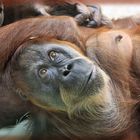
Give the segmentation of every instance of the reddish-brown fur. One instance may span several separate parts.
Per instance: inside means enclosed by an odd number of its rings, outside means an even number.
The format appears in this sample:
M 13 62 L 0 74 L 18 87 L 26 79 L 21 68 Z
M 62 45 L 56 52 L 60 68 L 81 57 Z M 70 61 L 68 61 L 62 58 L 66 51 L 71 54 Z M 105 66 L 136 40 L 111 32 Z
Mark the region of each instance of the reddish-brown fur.
M 24 102 L 14 93 L 13 89 L 11 89 L 12 86 L 8 74 L 7 67 L 12 58 L 16 51 L 16 50 L 20 48 L 21 44 L 33 38 L 43 37 L 56 38 L 63 40 L 67 40 L 71 42 L 75 42 L 78 46 L 82 46 L 82 40 L 80 40 L 76 25 L 72 18 L 64 17 L 60 17 L 58 20 L 56 17 L 52 18 L 48 18 L 42 17 L 43 18 L 38 18 L 34 19 L 24 20 L 11 25 L 0 28 L 0 39 L 2 43 L 1 42 L 0 49 L 0 98 L 1 96 L 0 101 L 1 106 L 3 106 L 0 112 L 0 127 L 6 126 L 9 122 L 9 125 L 14 124 L 15 124 L 16 119 L 18 119 L 26 112 L 27 112 L 28 105 Z M 69 30 L 69 28 L 71 29 L 73 30 Z M 60 31 L 61 28 L 61 33 Z M 9 92 L 10 89 L 10 94 Z M 12 110 L 10 109 L 13 108 Z
M 128 19 L 123 19 L 115 21 L 114 22 L 114 28 L 111 29 L 104 27 L 97 29 L 90 29 L 82 27 L 80 28 L 82 33 L 81 34 L 85 33 L 83 37 L 85 38 L 86 45 L 86 49 L 89 47 L 93 49 L 92 51 L 95 49 L 99 50 L 102 49 L 106 50 L 107 49 L 111 55 L 111 57 L 110 58 L 114 57 L 112 55 L 116 55 L 117 53 L 126 59 L 126 62 L 129 68 L 129 71 L 133 78 L 137 81 L 139 81 L 140 77 L 139 74 L 140 70 L 139 63 L 139 54 L 140 46 L 139 48 L 140 40 L 140 31 L 139 20 L 133 20 L 136 18 L 126 18 Z M 116 36 L 121 36 L 121 39 L 117 42 L 115 44 L 115 37 L 118 37 Z M 128 22 L 128 20 L 132 21 L 126 25 L 127 20 Z M 136 89 L 134 89 L 135 92 L 137 88 L 138 90 L 139 84 L 138 84 Z M 140 96 L 139 90 L 137 92 L 139 97 L 139 94 Z M 126 24 L 125 28 L 124 30 L 124 24 L 125 26 Z M 114 43 L 111 42 L 114 40 Z M 105 64 L 108 63 L 107 61 Z
M 14 22 L 21 19 L 39 16 L 45 15 L 43 16 L 57 15 L 57 16 L 61 15 L 65 15 L 75 17 L 76 22 L 80 25 L 83 25 L 89 27 L 99 27 L 105 25 L 112 27 L 112 22 L 107 17 L 102 14 L 102 11 L 99 5 L 93 5 L 93 3 L 86 5 L 82 3 L 81 4 L 81 0 L 50 0 L 52 1 L 46 0 L 30 0 L 32 1 L 27 0 L 23 1 L 13 0 L 12 1 L 8 0 L 2 0 L 1 9 L 1 20 L 0 18 L 1 25 L 6 25 L 10 23 Z
M 84 28 L 78 28 L 73 19 L 68 17 L 52 17 L 48 18 L 42 17 L 43 18 L 38 18 L 23 20 L 7 26 L 0 28 L 0 65 L 0 75 L 1 79 L 0 84 L 0 91 L 1 95 L 0 102 L 5 108 L 1 108 L 0 113 L 0 121 L 1 127 L 5 127 L 8 123 L 8 119 L 12 119 L 9 124 L 14 124 L 15 118 L 17 118 L 26 112 L 29 108 L 29 106 L 32 108 L 32 105 L 29 105 L 31 103 L 26 103 L 22 106 L 23 102 L 15 93 L 12 83 L 11 79 L 9 77 L 9 71 L 11 62 L 16 51 L 21 50 L 20 46 L 27 41 L 36 38 L 55 38 L 61 40 L 65 40 L 74 43 L 82 49 L 83 53 L 87 53 L 87 56 L 98 64 L 109 76 L 116 87 L 116 91 L 118 91 L 114 93 L 119 95 L 116 96 L 122 98 L 123 96 L 125 105 L 133 109 L 126 115 L 132 115 L 132 119 L 127 121 L 129 121 L 130 125 L 126 131 L 122 130 L 122 133 L 118 134 L 119 129 L 116 135 L 112 138 L 111 136 L 110 140 L 139 140 L 139 128 L 140 130 L 139 121 L 139 110 L 136 104 L 138 104 L 139 84 L 139 56 L 135 50 L 139 50 L 139 44 L 140 40 L 139 35 L 139 27 L 131 30 L 124 30 L 125 35 L 119 30 L 116 36 L 116 30 L 112 30 L 105 28 L 95 29 L 93 30 Z M 125 51 L 122 49 L 118 49 L 118 44 L 122 41 L 119 47 L 123 47 L 127 44 L 129 50 L 132 47 L 132 51 L 130 50 L 128 56 L 125 55 Z M 108 34 L 103 34 L 108 31 L 109 31 L 116 37 L 112 38 L 108 37 Z M 102 35 L 107 39 L 105 43 L 99 45 L 105 39 L 101 36 L 101 38 L 97 38 Z M 128 40 L 132 41 L 132 46 L 129 43 Z M 56 117 L 50 118 L 51 122 Z M 65 116 L 59 116 L 65 120 Z M 110 43 L 111 42 L 110 46 L 105 44 L 106 43 Z M 85 36 L 80 32 L 84 31 Z M 123 119 L 123 115 L 119 117 Z M 88 33 L 85 35 L 85 31 Z M 113 43 L 115 38 L 115 44 Z M 90 33 L 87 31 L 90 30 Z
M 133 99 L 137 102 L 135 106 L 135 111 L 133 112 L 132 110 L 133 116 L 136 120 L 133 122 L 139 124 L 135 127 L 133 132 L 137 132 L 138 136 L 140 133 L 139 129 L 140 125 L 139 126 L 140 114 L 140 62 L 139 64 L 140 56 L 140 34 L 139 17 L 138 19 L 132 18 L 126 18 L 128 19 L 123 19 L 115 21 L 114 22 L 114 29 L 109 29 L 105 27 L 97 29 L 93 29 L 81 28 L 81 31 L 84 32 L 85 36 L 84 35 L 86 44 L 87 56 L 91 58 L 93 61 L 97 59 L 97 61 L 101 66 L 110 76 L 115 78 L 116 76 L 116 81 L 122 85 L 123 84 L 124 85 L 129 83 L 129 86 L 132 100 Z M 131 136 L 133 137 L 126 138 L 126 140 L 130 139 L 135 140 L 140 139 L 140 138 L 135 137 L 135 133 Z M 115 37 L 116 37 L 121 35 L 121 39 L 117 42 L 115 44 Z M 121 80 L 123 79 L 124 81 Z

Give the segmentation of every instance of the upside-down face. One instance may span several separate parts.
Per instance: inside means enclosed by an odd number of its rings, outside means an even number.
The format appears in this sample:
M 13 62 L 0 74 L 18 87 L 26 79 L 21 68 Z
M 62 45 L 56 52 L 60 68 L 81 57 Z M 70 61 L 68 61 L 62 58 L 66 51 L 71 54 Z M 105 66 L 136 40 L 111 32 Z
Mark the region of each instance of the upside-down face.
M 73 44 L 63 41 L 53 40 L 48 41 L 34 41 L 27 43 L 25 48 L 17 54 L 16 62 L 14 66 L 12 75 L 17 86 L 28 99 L 36 105 L 44 109 L 48 110 L 66 111 L 67 109 L 74 108 L 77 104 L 81 104 L 85 102 L 85 100 L 89 99 L 93 96 L 95 96 L 107 88 L 109 79 L 105 73 L 95 64 L 85 57 L 83 55 L 77 47 Z

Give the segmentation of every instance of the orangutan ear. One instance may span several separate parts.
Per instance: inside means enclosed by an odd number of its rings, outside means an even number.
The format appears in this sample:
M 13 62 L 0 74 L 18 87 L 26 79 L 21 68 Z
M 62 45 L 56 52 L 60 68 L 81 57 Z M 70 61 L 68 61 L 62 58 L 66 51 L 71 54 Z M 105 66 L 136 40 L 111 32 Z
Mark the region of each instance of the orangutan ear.
M 25 101 L 29 99 L 28 98 L 21 89 L 17 88 L 15 91 L 17 95 L 18 94 L 21 99 Z
M 117 35 L 115 38 L 115 43 L 119 43 L 123 38 L 123 36 L 121 35 Z

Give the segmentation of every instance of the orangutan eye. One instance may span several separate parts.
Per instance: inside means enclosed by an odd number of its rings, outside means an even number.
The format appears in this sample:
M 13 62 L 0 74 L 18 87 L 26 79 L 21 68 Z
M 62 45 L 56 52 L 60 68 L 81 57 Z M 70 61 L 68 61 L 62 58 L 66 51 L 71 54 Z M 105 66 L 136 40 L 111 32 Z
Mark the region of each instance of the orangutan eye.
M 47 75 L 47 69 L 45 68 L 41 68 L 39 71 L 39 76 L 43 78 L 44 77 Z
M 57 52 L 53 50 L 49 52 L 49 56 L 52 61 L 54 61 L 57 56 Z

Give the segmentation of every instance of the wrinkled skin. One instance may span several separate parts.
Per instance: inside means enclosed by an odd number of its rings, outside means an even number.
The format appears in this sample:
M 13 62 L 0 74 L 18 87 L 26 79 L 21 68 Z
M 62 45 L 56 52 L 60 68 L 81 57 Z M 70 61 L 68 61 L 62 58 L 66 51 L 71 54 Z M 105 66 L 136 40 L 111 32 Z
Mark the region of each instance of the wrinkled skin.
M 29 20 L 24 20 L 1 28 L 1 40 L 5 40 L 1 45 L 0 54 L 0 60 L 1 64 L 0 69 L 2 79 L 0 93 L 4 92 L 6 100 L 1 99 L 1 103 L 5 105 L 4 107 L 8 108 L 13 111 L 10 116 L 7 112 L 1 117 L 5 122 L 5 116 L 9 116 L 13 118 L 12 114 L 23 113 L 22 106 L 24 102 L 28 103 L 24 112 L 29 111 L 31 116 L 28 120 L 27 130 L 26 134 L 31 133 L 33 138 L 42 139 L 76 139 L 85 140 L 89 138 L 97 140 L 102 139 L 112 139 L 110 138 L 120 139 L 126 137 L 128 138 L 132 133 L 128 132 L 134 132 L 131 126 L 132 126 L 131 113 L 133 104 L 129 104 L 131 99 L 129 84 L 129 70 L 126 66 L 126 59 L 121 55 L 105 52 L 101 50 L 91 51 L 93 43 L 91 37 L 87 42 L 86 47 L 89 47 L 88 50 L 92 54 L 88 54 L 91 60 L 84 55 L 84 51 L 82 52 L 81 38 L 78 35 L 78 28 L 72 18 L 66 17 L 52 17 L 48 18 L 41 18 Z M 122 38 L 116 33 L 112 39 L 112 43 L 120 42 Z M 7 40 L 9 36 L 14 38 Z M 24 29 L 28 27 L 28 32 Z M 1 112 L 6 110 L 2 108 Z M 101 34 L 100 38 L 103 38 Z M 6 106 L 8 102 L 9 106 Z M 29 127 L 30 133 L 28 130 Z
M 14 59 L 19 61 L 15 61 L 12 65 L 12 71 L 11 76 L 15 84 L 15 88 L 18 88 L 19 93 L 32 103 L 34 105 L 39 107 L 39 110 L 45 110 L 40 112 L 36 112 L 36 108 L 32 110 L 30 114 L 35 113 L 33 124 L 34 128 L 33 131 L 35 136 L 48 137 L 56 138 L 56 136 L 64 138 L 68 135 L 72 138 L 76 136 L 85 137 L 95 137 L 95 135 L 100 135 L 98 136 L 106 135 L 104 132 L 106 127 L 106 133 L 110 134 L 115 126 L 121 115 L 118 116 L 116 109 L 115 111 L 116 106 L 119 106 L 117 99 L 113 100 L 114 93 L 113 88 L 110 84 L 110 79 L 105 72 L 102 71 L 97 64 L 89 60 L 80 53 L 79 49 L 75 50 L 76 46 L 70 43 L 65 42 L 61 41 L 54 40 L 41 43 L 40 41 L 37 43 L 29 43 L 25 44 L 29 47 L 24 48 Z M 61 129 L 59 125 L 64 125 L 56 119 L 55 118 L 51 120 L 50 115 L 53 118 L 57 113 L 57 117 L 64 122 L 68 122 L 69 129 L 65 124 Z M 106 123 L 109 113 L 113 121 L 111 130 L 107 129 L 109 127 Z M 121 119 L 122 123 L 122 129 L 126 129 L 125 128 L 127 121 Z M 49 133 L 43 133 L 48 127 L 46 123 L 50 123 Z M 83 122 L 85 120 L 84 126 L 81 123 L 81 127 L 73 125 L 79 122 Z M 36 126 L 37 121 L 43 122 L 43 126 Z M 65 130 L 66 128 L 66 135 L 62 135 L 60 132 Z M 122 115 L 128 111 L 127 108 L 121 112 Z M 101 118 L 98 120 L 96 116 L 97 112 L 98 112 Z M 98 126 L 98 122 L 102 122 L 104 127 Z M 56 131 L 55 133 L 51 130 L 51 126 Z M 61 116 L 62 114 L 66 115 L 65 119 Z M 39 116 L 44 117 L 41 121 Z M 90 131 L 89 131 L 92 126 L 92 135 Z M 77 130 L 73 132 L 74 126 Z M 86 129 L 83 127 L 86 125 Z M 46 110 L 48 112 L 43 112 Z M 115 114 L 115 118 L 113 117 Z
M 24 50 L 21 55 L 19 55 L 18 59 L 18 63 L 16 62 L 13 69 L 12 76 L 16 83 L 17 87 L 21 87 L 21 91 L 24 91 L 25 96 L 30 99 L 36 104 L 36 101 L 39 106 L 47 107 L 51 109 L 62 110 L 66 110 L 68 104 L 73 106 L 74 102 L 79 102 L 80 98 L 79 96 L 91 96 L 99 92 L 99 89 L 104 87 L 104 77 L 103 79 L 104 72 L 100 70 L 97 66 L 85 57 L 84 57 L 79 53 L 73 49 L 73 45 L 69 44 L 62 43 L 58 41 L 58 43 L 52 42 L 41 44 L 34 44 Z M 54 58 L 49 57 L 51 51 L 55 51 L 51 53 L 56 53 Z M 26 85 L 27 91 L 24 89 L 22 89 L 22 85 Z M 19 86 L 18 79 L 20 79 L 23 83 Z M 68 101 L 65 101 L 65 95 L 68 99 Z M 86 93 L 86 89 L 88 89 L 87 91 Z

